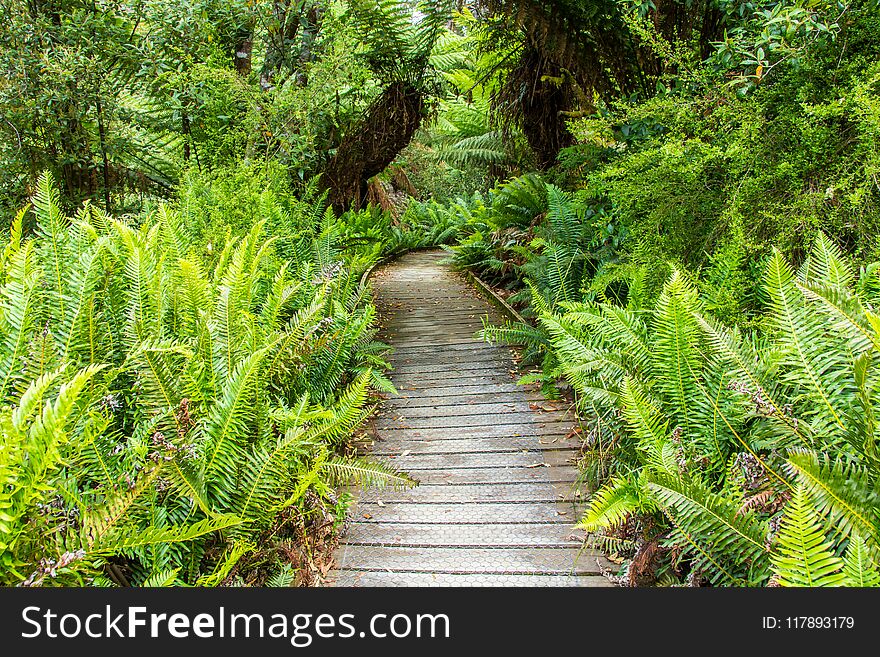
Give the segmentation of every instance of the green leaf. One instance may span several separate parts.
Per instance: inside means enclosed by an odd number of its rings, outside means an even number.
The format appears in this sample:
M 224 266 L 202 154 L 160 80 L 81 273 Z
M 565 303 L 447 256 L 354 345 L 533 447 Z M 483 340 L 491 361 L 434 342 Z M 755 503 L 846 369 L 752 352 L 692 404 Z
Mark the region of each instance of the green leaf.
M 792 587 L 812 587 L 839 586 L 844 584 L 843 561 L 835 555 L 832 542 L 826 537 L 821 526 L 819 516 L 804 486 L 799 486 L 788 504 L 778 532 L 777 541 L 772 558 L 774 575 L 780 585 Z

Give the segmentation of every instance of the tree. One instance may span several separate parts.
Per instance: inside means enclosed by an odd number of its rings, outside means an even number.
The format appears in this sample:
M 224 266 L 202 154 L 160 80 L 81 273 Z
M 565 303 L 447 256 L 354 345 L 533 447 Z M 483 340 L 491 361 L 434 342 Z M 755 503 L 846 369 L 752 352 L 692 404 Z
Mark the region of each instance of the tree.
M 142 4 L 133 5 L 117 0 L 101 3 L 66 0 L 7 0 L 4 4 L 6 18 L 0 28 L 0 66 L 5 73 L 0 90 L 0 127 L 12 148 L 6 147 L 4 161 L 18 176 L 17 194 L 23 194 L 42 169 L 48 168 L 55 171 L 67 198 L 73 200 L 96 196 L 111 206 L 110 190 L 124 172 L 113 165 L 115 143 L 108 129 L 119 109 L 119 95 L 126 81 L 134 74 L 139 40 L 137 28 L 142 15 Z
M 638 29 L 638 20 L 646 20 L 654 26 L 660 39 L 668 43 L 683 43 L 704 57 L 710 52 L 711 43 L 720 38 L 723 26 L 720 13 L 710 0 L 653 2 L 638 5 L 611 0 L 481 0 L 477 3 L 485 16 L 485 48 L 500 50 L 505 54 L 498 68 L 504 71 L 503 84 L 494 97 L 496 115 L 502 124 L 521 128 L 535 154 L 539 169 L 545 169 L 554 164 L 559 151 L 573 142 L 564 124 L 572 113 L 588 113 L 593 111 L 592 103 L 594 96 L 606 101 L 635 96 L 647 97 L 655 93 L 658 76 L 676 71 L 677 62 L 662 55 L 644 39 L 644 32 Z
M 363 56 L 383 86 L 382 91 L 366 110 L 357 125 L 343 138 L 323 175 L 333 206 L 340 210 L 352 205 L 357 208 L 366 202 L 368 180 L 383 171 L 409 143 L 429 111 L 429 96 L 436 86 L 430 61 L 431 50 L 448 22 L 454 4 L 448 0 L 423 4 L 418 15 L 404 3 L 395 0 L 350 0 L 349 18 L 359 28 L 365 44 Z

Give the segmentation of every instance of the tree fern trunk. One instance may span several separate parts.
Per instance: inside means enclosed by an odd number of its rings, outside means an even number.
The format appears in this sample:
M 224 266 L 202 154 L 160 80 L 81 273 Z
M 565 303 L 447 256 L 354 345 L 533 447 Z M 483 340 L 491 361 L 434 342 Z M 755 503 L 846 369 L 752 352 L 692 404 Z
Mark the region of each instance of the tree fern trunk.
M 336 211 L 340 212 L 351 207 L 359 208 L 366 203 L 369 179 L 383 171 L 409 143 L 424 118 L 426 108 L 423 93 L 409 82 L 395 82 L 388 86 L 372 104 L 358 124 L 342 141 L 324 173 L 322 180 L 329 192 L 329 199 Z

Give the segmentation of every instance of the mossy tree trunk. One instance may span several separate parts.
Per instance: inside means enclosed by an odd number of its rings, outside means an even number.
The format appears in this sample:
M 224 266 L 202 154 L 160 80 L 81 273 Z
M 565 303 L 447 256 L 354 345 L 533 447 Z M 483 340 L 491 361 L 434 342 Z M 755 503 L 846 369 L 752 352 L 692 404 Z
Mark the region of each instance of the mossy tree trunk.
M 426 104 L 423 92 L 408 82 L 398 81 L 387 86 L 371 105 L 357 125 L 344 137 L 324 173 L 322 180 L 329 193 L 329 200 L 335 209 L 340 212 L 352 207 L 358 209 L 366 203 L 369 179 L 385 170 L 411 140 L 426 114 Z

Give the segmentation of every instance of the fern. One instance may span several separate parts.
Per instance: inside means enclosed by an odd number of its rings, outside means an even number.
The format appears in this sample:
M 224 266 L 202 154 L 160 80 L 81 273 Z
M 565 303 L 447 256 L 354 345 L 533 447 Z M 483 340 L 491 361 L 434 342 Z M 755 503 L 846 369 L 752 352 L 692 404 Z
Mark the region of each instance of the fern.
M 827 525 L 838 541 L 854 534 L 870 540 L 872 549 L 876 554 L 879 547 L 876 509 L 880 503 L 880 493 L 876 482 L 867 469 L 843 457 L 835 459 L 806 450 L 793 450 L 789 455 L 787 462 L 792 475 L 815 503 L 823 516 L 828 518 Z
M 846 399 L 852 394 L 845 376 L 848 357 L 847 351 L 839 346 L 831 350 L 827 348 L 827 340 L 823 339 L 824 323 L 808 310 L 794 283 L 792 270 L 777 250 L 771 258 L 767 270 L 767 289 L 773 311 L 771 316 L 778 331 L 786 337 L 782 343 L 787 364 L 792 368 L 791 379 L 806 382 L 811 398 L 815 400 L 821 412 L 827 416 L 829 424 L 842 430 Z
M 140 586 L 147 588 L 158 588 L 174 586 L 178 583 L 178 578 L 179 568 L 174 568 L 157 572 L 147 577 Z
M 844 585 L 851 587 L 880 587 L 880 572 L 870 554 L 866 544 L 859 536 L 853 536 L 850 540 L 843 562 Z
M 766 530 L 758 520 L 749 514 L 743 515 L 738 514 L 738 506 L 723 496 L 710 492 L 700 483 L 683 481 L 673 476 L 656 474 L 650 474 L 646 484 L 675 525 L 677 531 L 691 547 L 690 551 L 700 569 L 707 573 L 712 583 L 741 584 L 753 584 L 763 581 L 768 574 L 770 563 L 770 551 L 766 543 Z
M 21 376 L 21 364 L 26 355 L 26 345 L 34 330 L 38 316 L 36 309 L 40 301 L 38 288 L 41 273 L 36 264 L 32 244 L 28 242 L 10 253 L 5 284 L 0 292 L 2 303 L 0 307 L 0 333 L 2 337 L 2 357 L 0 361 L 2 380 L 0 387 L 0 398 L 5 400 L 8 393 Z
M 589 507 L 576 526 L 591 532 L 601 529 L 609 529 L 621 523 L 632 514 L 644 510 L 638 485 L 628 479 L 618 477 L 611 481 L 591 496 Z
M 58 317 L 61 321 L 65 321 L 65 299 L 68 250 L 67 226 L 69 222 L 60 210 L 60 196 L 51 173 L 45 171 L 38 180 L 35 193 L 32 200 L 37 222 L 37 232 L 40 237 L 40 242 L 47 261 L 50 280 L 50 297 L 57 306 Z
M 0 555 L 4 584 L 110 582 L 96 570 L 109 556 L 124 563 L 130 584 L 220 586 L 236 567 L 248 568 L 246 554 L 271 548 L 256 543 L 292 504 L 306 513 L 316 497 L 331 498 L 334 483 L 411 485 L 409 478 L 380 464 L 340 457 L 348 437 L 372 410 L 368 404 L 371 388 L 394 389 L 384 376 L 386 346 L 375 341 L 374 315 L 367 288 L 358 283 L 362 261 L 341 249 L 339 232 L 325 214 L 325 194 L 305 195 L 290 213 L 266 195 L 260 200 L 268 218 L 239 237 L 231 235 L 213 263 L 201 255 L 179 214 L 163 206 L 134 227 L 86 205 L 72 220 L 62 215 L 50 180 L 45 178 L 35 203 L 39 230 L 25 238 L 19 213 L 2 256 L 0 363 L 6 407 L 0 411 Z M 306 238 L 279 240 L 263 232 L 268 226 L 305 232 Z M 48 552 L 61 554 L 64 566 L 47 571 L 41 561 Z
M 842 571 L 843 561 L 834 554 L 832 542 L 826 538 L 805 487 L 797 488 L 788 506 L 777 536 L 778 545 L 773 558 L 774 575 L 781 586 L 804 586 L 809 587 L 838 586 L 844 583 L 844 577 Z
M 359 458 L 349 458 L 345 459 L 336 457 L 327 460 L 323 465 L 323 470 L 327 473 L 329 481 L 334 485 L 339 486 L 353 484 L 363 487 L 386 486 L 391 486 L 395 488 L 406 488 L 415 486 L 418 482 L 410 477 L 380 462 Z
M 284 588 L 292 586 L 295 578 L 296 572 L 289 564 L 283 564 L 282 567 L 267 580 L 266 586 L 272 588 Z

